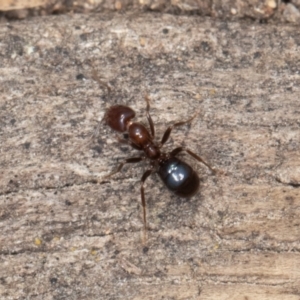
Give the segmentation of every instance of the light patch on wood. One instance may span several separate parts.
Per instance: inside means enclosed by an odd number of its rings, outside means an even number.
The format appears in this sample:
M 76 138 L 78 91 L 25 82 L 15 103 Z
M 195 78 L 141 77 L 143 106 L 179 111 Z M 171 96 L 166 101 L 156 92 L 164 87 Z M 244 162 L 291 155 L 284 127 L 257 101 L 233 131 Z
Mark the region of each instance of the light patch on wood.
M 21 9 L 25 9 L 37 7 L 49 4 L 49 1 L 47 0 L 0 0 L 0 11 L 17 10 Z

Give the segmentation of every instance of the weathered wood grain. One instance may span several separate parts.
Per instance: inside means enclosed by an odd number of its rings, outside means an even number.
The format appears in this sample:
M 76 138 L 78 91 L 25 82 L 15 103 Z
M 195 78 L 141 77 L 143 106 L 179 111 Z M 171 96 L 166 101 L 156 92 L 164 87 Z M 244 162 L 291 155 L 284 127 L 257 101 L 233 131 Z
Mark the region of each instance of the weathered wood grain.
M 173 14 L 205 16 L 217 19 L 236 21 L 248 19 L 253 21 L 273 23 L 289 23 L 300 24 L 300 2 L 296 0 L 289 1 L 271 0 L 264 1 L 260 0 L 199 0 L 107 0 L 90 1 L 82 0 L 0 0 L 0 16 L 4 22 L 4 17 L 11 19 L 23 19 L 35 16 L 42 16 L 56 14 L 78 13 L 113 12 L 119 11 L 124 12 L 133 11 L 141 13 L 148 11 Z
M 300 298 L 300 222 L 300 157 L 299 153 L 300 121 L 299 91 L 300 81 L 300 38 L 297 28 L 221 22 L 193 17 L 183 17 L 127 14 L 111 15 L 52 17 L 5 25 L 0 28 L 1 95 L 0 100 L 0 299 L 7 299 L 294 299 Z M 199 114 L 192 125 L 175 130 L 166 148 L 171 149 L 176 145 L 187 145 L 216 167 L 225 171 L 224 175 L 214 176 L 204 167 L 184 157 L 202 176 L 201 192 L 188 201 L 178 198 L 167 191 L 155 175 L 146 184 L 149 230 L 147 244 L 142 243 L 142 225 L 139 188 L 139 180 L 146 165 L 129 166 L 121 173 L 103 184 L 96 184 L 95 180 L 110 172 L 125 157 L 134 156 L 135 152 L 118 144 L 109 130 L 103 126 L 93 135 L 107 107 L 115 103 L 127 104 L 137 111 L 137 117 L 145 121 L 145 92 L 152 98 L 151 109 L 159 137 L 169 123 L 186 119 L 197 110 Z M 111 92 L 92 78 L 94 69 L 102 81 L 110 84 Z

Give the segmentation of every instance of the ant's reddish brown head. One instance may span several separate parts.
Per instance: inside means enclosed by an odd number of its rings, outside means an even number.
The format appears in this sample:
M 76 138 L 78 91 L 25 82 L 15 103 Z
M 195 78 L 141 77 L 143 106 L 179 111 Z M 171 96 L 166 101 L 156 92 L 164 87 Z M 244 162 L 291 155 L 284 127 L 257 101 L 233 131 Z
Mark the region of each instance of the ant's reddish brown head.
M 111 127 L 114 130 L 120 132 L 126 132 L 128 122 L 135 117 L 135 112 L 130 108 L 126 106 L 120 105 L 116 105 L 109 108 L 106 113 L 104 119 L 107 125 Z

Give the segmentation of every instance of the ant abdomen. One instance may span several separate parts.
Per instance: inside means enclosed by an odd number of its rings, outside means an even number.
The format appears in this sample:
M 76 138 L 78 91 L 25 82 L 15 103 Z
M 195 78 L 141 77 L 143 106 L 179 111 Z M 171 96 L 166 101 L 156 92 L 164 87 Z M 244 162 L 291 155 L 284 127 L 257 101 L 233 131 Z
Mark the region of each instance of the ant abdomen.
M 177 195 L 181 197 L 190 197 L 194 195 L 198 191 L 199 187 L 199 178 L 197 174 L 193 169 L 193 168 L 183 161 L 176 157 L 171 157 L 167 159 L 162 161 L 159 165 L 158 174 L 168 189 L 175 193 Z
M 111 107 L 110 107 L 106 113 L 104 119 L 107 125 L 111 127 L 114 130 L 120 132 L 126 132 L 127 130 L 127 126 L 128 122 L 135 117 L 135 112 L 130 108 L 126 106 L 120 105 L 116 105 Z

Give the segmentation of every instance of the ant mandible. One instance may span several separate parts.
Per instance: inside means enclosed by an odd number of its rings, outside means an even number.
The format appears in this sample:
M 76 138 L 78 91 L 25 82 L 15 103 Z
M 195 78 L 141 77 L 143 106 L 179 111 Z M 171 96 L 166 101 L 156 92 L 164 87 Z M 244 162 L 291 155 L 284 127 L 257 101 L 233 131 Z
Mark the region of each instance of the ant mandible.
M 127 133 L 129 139 L 122 139 L 118 137 L 119 142 L 132 146 L 133 148 L 144 152 L 142 156 L 137 157 L 127 158 L 119 165 L 117 169 L 105 177 L 106 178 L 118 173 L 126 163 L 137 163 L 148 158 L 150 161 L 150 169 L 145 171 L 141 179 L 141 200 L 143 208 L 143 213 L 144 229 L 146 230 L 147 226 L 146 219 L 146 204 L 144 190 L 144 184 L 146 180 L 152 173 L 156 172 L 159 176 L 167 188 L 179 196 L 185 198 L 193 196 L 199 190 L 199 177 L 192 167 L 177 157 L 179 153 L 185 151 L 195 159 L 205 165 L 214 173 L 217 172 L 199 156 L 187 148 L 183 147 L 178 147 L 171 151 L 166 153 L 161 151 L 162 146 L 167 142 L 173 129 L 180 126 L 190 123 L 194 119 L 197 114 L 185 121 L 178 122 L 168 127 L 164 133 L 160 143 L 154 142 L 155 134 L 154 124 L 149 112 L 150 108 L 149 99 L 147 95 L 145 98 L 147 105 L 146 110 L 146 114 L 150 128 L 150 132 L 143 124 L 133 121 L 135 114 L 134 110 L 124 105 L 116 105 L 109 108 L 104 115 L 104 122 L 112 129 L 120 133 Z

